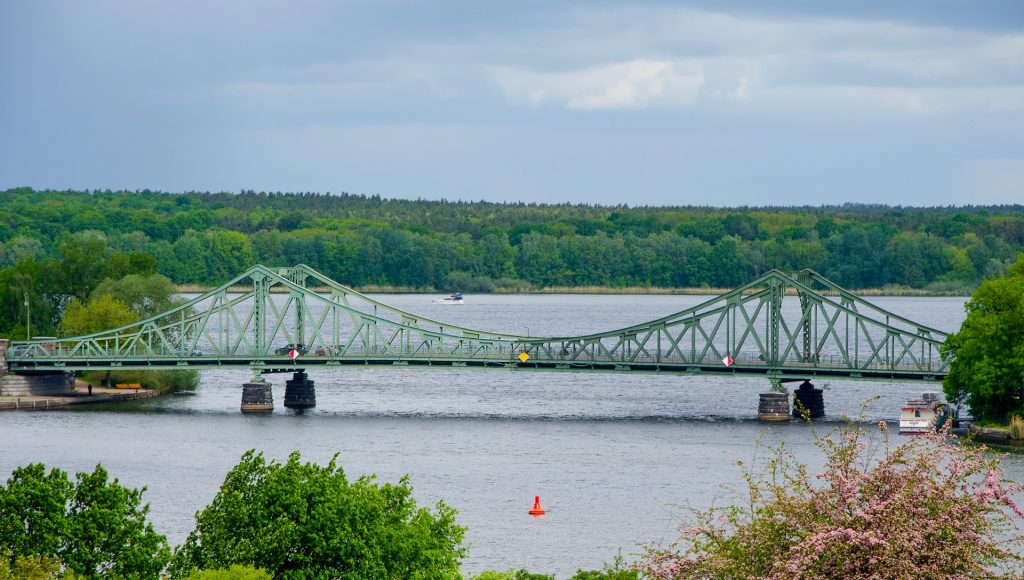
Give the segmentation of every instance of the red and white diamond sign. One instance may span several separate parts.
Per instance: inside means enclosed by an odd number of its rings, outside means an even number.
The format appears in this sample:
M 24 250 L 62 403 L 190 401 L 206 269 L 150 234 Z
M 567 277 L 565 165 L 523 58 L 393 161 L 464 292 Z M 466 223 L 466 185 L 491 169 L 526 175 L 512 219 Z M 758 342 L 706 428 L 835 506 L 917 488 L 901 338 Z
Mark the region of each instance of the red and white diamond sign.
M 728 355 L 722 359 L 723 364 L 728 367 L 732 365 L 734 361 L 732 357 Z
M 288 354 L 289 357 L 293 360 L 297 359 L 300 353 L 299 353 L 297 349 L 292 349 Z

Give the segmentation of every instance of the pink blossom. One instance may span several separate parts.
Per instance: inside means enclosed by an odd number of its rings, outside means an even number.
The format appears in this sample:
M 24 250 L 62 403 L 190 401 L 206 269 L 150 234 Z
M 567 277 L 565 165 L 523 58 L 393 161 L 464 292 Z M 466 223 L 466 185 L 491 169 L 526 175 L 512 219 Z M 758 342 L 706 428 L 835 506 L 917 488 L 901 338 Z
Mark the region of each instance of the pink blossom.
M 1013 554 L 1024 546 L 1020 525 L 1024 512 L 1012 497 L 1024 491 L 1024 485 L 1003 479 L 997 459 L 987 454 L 986 448 L 963 445 L 946 430 L 915 438 L 892 449 L 888 446 L 888 430 L 880 423 L 881 451 L 872 454 L 868 433 L 858 424 L 851 423 L 815 439 L 826 458 L 824 470 L 813 476 L 783 448 L 778 448 L 762 474 L 742 466 L 748 485 L 749 498 L 739 504 L 696 514 L 700 524 L 681 528 L 678 543 L 665 548 L 651 547 L 636 568 L 647 577 L 662 579 L 731 577 L 736 578 L 899 578 L 942 577 L 969 578 L 1022 573 L 1021 560 Z

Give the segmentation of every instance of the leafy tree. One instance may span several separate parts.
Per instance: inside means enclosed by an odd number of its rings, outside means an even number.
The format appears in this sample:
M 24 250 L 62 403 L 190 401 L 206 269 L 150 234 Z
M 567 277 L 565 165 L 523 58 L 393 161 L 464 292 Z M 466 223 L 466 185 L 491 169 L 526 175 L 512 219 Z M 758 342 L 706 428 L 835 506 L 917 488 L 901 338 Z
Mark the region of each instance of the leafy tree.
M 104 296 L 110 296 L 126 306 L 140 318 L 146 318 L 166 311 L 180 304 L 181 300 L 176 297 L 177 290 L 168 278 L 159 274 L 147 275 L 130 274 L 119 279 L 107 279 L 100 283 L 91 293 L 91 301 L 95 301 Z
M 976 417 L 1001 421 L 1013 413 L 1024 411 L 1024 254 L 1020 254 L 1005 276 L 984 281 L 966 304 L 967 316 L 958 332 L 949 336 L 941 351 L 950 363 L 950 369 L 943 383 L 944 391 L 951 402 L 966 402 Z
M 815 440 L 825 456 L 823 472 L 816 476 L 822 485 L 814 485 L 809 468 L 780 446 L 764 465 L 762 473 L 744 469 L 749 495 L 739 503 L 698 513 L 696 522 L 680 530 L 678 542 L 666 547 L 650 547 L 637 568 L 646 577 L 661 579 L 703 578 L 772 579 L 860 578 L 986 578 L 1006 573 L 1016 578 L 1021 571 L 1019 518 L 1024 518 L 1024 511 L 1012 499 L 1024 486 L 1003 480 L 997 458 L 989 456 L 983 447 L 949 444 L 947 431 L 919 437 L 893 449 L 889 447 L 882 422 L 883 441 L 874 440 L 861 424 L 851 423 Z
M 265 571 L 249 566 L 233 565 L 226 569 L 195 571 L 187 576 L 185 580 L 271 580 L 272 576 Z
M 0 485 L 0 551 L 6 551 L 16 557 L 38 557 L 43 564 L 50 559 L 58 559 L 67 570 L 89 577 L 157 578 L 170 558 L 170 550 L 164 536 L 156 533 L 147 518 L 150 506 L 141 504 L 142 490 L 127 488 L 120 485 L 117 479 L 110 481 L 104 468 L 98 464 L 92 473 L 80 472 L 73 483 L 62 470 L 54 468 L 47 473 L 44 464 L 33 464 L 15 469 L 5 487 Z
M 54 318 L 61 299 L 53 294 L 57 267 L 50 261 L 40 263 L 31 258 L 19 262 L 13 267 L 0 270 L 0 328 L 17 329 L 11 334 L 20 339 L 25 336 L 27 317 L 30 311 L 32 333 L 36 335 L 50 334 L 55 326 Z M 26 310 L 25 303 L 26 295 L 31 307 Z
M 73 239 L 61 245 L 62 285 L 68 294 L 81 300 L 86 300 L 92 288 L 102 280 L 104 275 L 104 262 L 108 244 L 105 235 L 100 232 L 90 231 L 76 234 Z
M 10 552 L 0 554 L 0 580 L 49 580 L 53 579 L 74 580 L 82 577 L 69 570 L 63 570 L 60 561 L 46 556 L 12 556 Z
M 43 258 L 45 250 L 41 242 L 37 239 L 24 236 L 17 236 L 5 242 L 4 262 L 10 265 L 16 264 L 23 260 L 28 259 L 38 260 Z
M 252 245 L 248 237 L 239 231 L 214 230 L 206 233 L 203 237 L 203 252 L 201 257 L 205 259 L 206 269 L 204 282 L 216 284 L 221 283 L 242 272 L 254 264 Z
M 65 310 L 61 323 L 61 328 L 63 336 L 78 336 L 121 326 L 138 320 L 139 316 L 126 304 L 108 294 L 104 294 L 84 305 L 78 298 L 72 299 Z
M 481 572 L 481 573 L 473 577 L 469 580 L 554 580 L 554 576 L 545 574 L 532 573 L 524 569 L 517 570 L 513 569 L 506 571 L 497 571 L 493 570 Z
M 397 485 L 376 483 L 374 476 L 364 476 L 350 483 L 334 458 L 324 467 L 301 462 L 299 452 L 293 452 L 285 463 L 264 461 L 263 454 L 250 450 L 243 455 L 239 464 L 230 471 L 213 502 L 196 515 L 196 527 L 175 553 L 170 570 L 173 577 L 182 577 L 197 569 L 223 568 L 237 564 L 256 566 L 279 578 L 426 578 L 457 577 L 465 549 L 461 546 L 464 529 L 455 523 L 455 510 L 439 501 L 434 512 L 416 506 L 407 477 L 403 477 Z
M 171 278 L 178 281 L 186 281 L 196 283 L 207 281 L 207 269 L 205 257 L 205 250 L 202 239 L 194 231 L 190 231 L 175 240 L 172 246 L 174 259 L 169 261 L 170 272 L 164 272 Z

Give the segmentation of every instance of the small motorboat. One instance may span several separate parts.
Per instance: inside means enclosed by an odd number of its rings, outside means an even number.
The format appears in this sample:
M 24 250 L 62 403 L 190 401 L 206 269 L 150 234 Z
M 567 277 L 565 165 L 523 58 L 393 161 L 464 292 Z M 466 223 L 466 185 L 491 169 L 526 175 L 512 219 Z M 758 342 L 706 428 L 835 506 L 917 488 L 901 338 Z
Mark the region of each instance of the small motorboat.
M 464 304 L 463 295 L 460 293 L 454 293 L 449 296 L 433 300 L 433 304 L 455 304 L 459 305 Z
M 947 405 L 941 398 L 940 392 L 926 392 L 918 399 L 910 399 L 901 410 L 899 425 L 899 434 L 917 434 L 926 433 L 941 426 L 948 419 Z

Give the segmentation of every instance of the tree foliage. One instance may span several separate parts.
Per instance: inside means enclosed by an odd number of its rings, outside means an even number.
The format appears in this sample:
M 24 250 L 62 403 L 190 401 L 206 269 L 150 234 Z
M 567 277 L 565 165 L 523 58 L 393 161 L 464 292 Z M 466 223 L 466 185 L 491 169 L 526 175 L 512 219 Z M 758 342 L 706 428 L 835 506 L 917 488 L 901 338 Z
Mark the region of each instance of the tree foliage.
M 54 559 L 47 556 L 12 556 L 10 552 L 0 553 L 0 580 L 74 580 L 82 577 L 69 570 L 64 570 L 59 560 Z
M 115 328 L 138 320 L 139 316 L 126 304 L 108 294 L 104 294 L 85 304 L 77 298 L 72 299 L 65 310 L 60 324 L 62 336 L 80 336 L 107 329 Z
M 983 578 L 1005 573 L 1020 574 L 1022 538 L 1019 521 L 1024 515 L 1011 496 L 1022 491 L 1022 484 L 1003 480 L 997 458 L 989 456 L 984 448 L 951 443 L 943 432 L 918 437 L 893 449 L 884 434 L 880 452 L 865 427 L 852 423 L 816 440 L 825 457 L 825 469 L 812 479 L 808 469 L 783 448 L 777 448 L 760 473 L 744 468 L 749 494 L 742 503 L 698 513 L 696 522 L 680 530 L 678 542 L 667 547 L 651 547 L 637 568 L 646 576 L 658 579 L 703 578 L 776 578 L 780 579 L 855 578 Z
M 172 282 L 165 276 L 158 274 L 141 275 L 137 274 L 129 274 L 117 279 L 108 278 L 100 282 L 92 291 L 89 300 L 94 301 L 104 296 L 110 296 L 125 304 L 141 318 L 146 318 L 171 309 L 181 303 L 181 299 L 175 296 L 177 291 Z
M 265 571 L 249 566 L 233 565 L 226 569 L 222 569 L 195 571 L 185 577 L 188 580 L 271 580 L 272 576 Z
M 383 284 L 419 288 L 443 288 L 452 279 L 487 289 L 487 282 L 520 280 L 535 287 L 558 285 L 729 287 L 772 269 L 795 270 L 812 267 L 847 288 L 881 287 L 890 284 L 970 289 L 986 276 L 999 275 L 1024 247 L 1024 207 L 906 208 L 868 205 L 780 208 L 645 207 L 401 200 L 350 194 L 198 193 L 35 191 L 21 188 L 0 192 L 0 266 L 12 266 L 24 260 L 63 263 L 53 283 L 57 289 L 84 300 L 99 281 L 158 271 L 177 283 L 221 284 L 254 263 L 276 266 L 307 264 L 344 283 L 356 285 Z M 0 302 L 0 328 L 12 328 L 18 321 L 3 322 Z
M 958 332 L 949 336 L 942 348 L 943 355 L 951 361 L 949 372 L 942 385 L 949 400 L 955 402 L 966 401 L 975 417 L 1003 421 L 1011 415 L 1024 413 L 1024 254 L 1021 254 L 1005 276 L 984 281 L 966 304 L 967 316 Z
M 110 481 L 104 468 L 98 465 L 92 473 L 80 472 L 73 483 L 64 471 L 55 468 L 47 472 L 43 464 L 33 464 L 15 469 L 5 487 L 0 485 L 0 551 L 6 551 L 16 559 L 7 563 L 17 566 L 16 557 L 37 557 L 43 562 L 58 560 L 67 570 L 92 578 L 114 576 L 130 578 L 157 578 L 171 557 L 165 537 L 155 532 L 147 518 L 150 506 L 141 503 L 142 490 L 123 487 L 116 479 Z
M 464 529 L 455 523 L 455 510 L 439 501 L 434 512 L 416 506 L 407 477 L 396 484 L 378 484 L 373 476 L 364 476 L 350 483 L 334 457 L 327 466 L 301 462 L 298 452 L 293 452 L 285 463 L 265 460 L 262 454 L 249 450 L 227 475 L 214 501 L 196 515 L 196 527 L 176 551 L 170 570 L 173 577 L 185 576 L 195 570 L 225 568 L 235 564 L 261 568 L 277 578 L 430 578 L 457 577 L 465 549 L 461 546 Z

